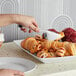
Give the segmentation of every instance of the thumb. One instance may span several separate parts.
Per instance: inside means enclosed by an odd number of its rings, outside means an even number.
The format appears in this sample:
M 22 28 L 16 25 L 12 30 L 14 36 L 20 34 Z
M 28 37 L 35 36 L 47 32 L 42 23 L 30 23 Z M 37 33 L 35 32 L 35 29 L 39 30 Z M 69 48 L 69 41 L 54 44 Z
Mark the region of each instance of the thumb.
M 37 27 L 32 24 L 30 26 L 29 24 L 29 29 L 30 29 L 36 32 L 40 32 L 39 31 L 38 27 Z
M 24 76 L 24 73 L 19 71 L 13 70 L 12 71 L 14 75 Z

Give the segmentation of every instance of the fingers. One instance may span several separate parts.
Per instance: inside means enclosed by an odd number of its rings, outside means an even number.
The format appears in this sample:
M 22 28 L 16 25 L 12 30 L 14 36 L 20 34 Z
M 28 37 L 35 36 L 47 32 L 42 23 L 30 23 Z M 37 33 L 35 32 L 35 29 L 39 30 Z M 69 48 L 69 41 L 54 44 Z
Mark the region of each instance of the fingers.
M 34 25 L 32 24 L 28 26 L 28 28 L 36 32 L 39 32 L 39 29 Z
M 32 24 L 37 28 L 37 32 L 39 32 L 38 23 L 37 25 L 36 21 L 32 21 L 34 22 Z
M 30 23 L 32 24 L 25 26 L 29 28 L 29 33 L 33 32 L 31 31 L 39 32 L 39 29 L 37 24 L 35 20 L 32 20 L 34 21 Z M 27 32 L 26 28 L 20 27 L 22 31 Z
M 27 29 L 23 28 L 19 28 L 24 32 L 27 32 Z
M 39 32 L 39 31 L 38 27 L 37 27 L 32 24 L 28 26 L 29 29 L 29 33 L 32 33 L 33 31 L 38 32 Z M 22 31 L 27 32 L 27 29 L 25 28 L 20 28 Z
M 37 25 L 36 21 L 33 21 L 33 25 L 37 27 L 38 27 L 38 23 Z
M 37 21 L 33 21 L 32 25 L 33 24 L 37 29 L 38 27 L 38 31 L 39 33 L 39 28 L 37 23 L 35 22 Z
M 24 76 L 24 73 L 19 71 L 13 70 L 12 71 L 14 75 Z
M 30 29 L 29 28 L 29 33 L 32 33 L 34 31 Z
M 24 32 L 27 32 L 27 29 L 23 28 L 19 28 Z M 31 33 L 34 31 L 30 29 L 29 30 L 28 32 Z
M 24 76 L 24 73 L 19 71 L 8 69 L 1 69 L 0 72 L 1 70 L 3 74 L 4 73 L 8 76 L 13 76 L 17 75 L 20 76 Z M 3 76 L 3 75 L 2 74 L 2 76 Z M 4 76 L 5 76 L 5 75 L 4 74 Z

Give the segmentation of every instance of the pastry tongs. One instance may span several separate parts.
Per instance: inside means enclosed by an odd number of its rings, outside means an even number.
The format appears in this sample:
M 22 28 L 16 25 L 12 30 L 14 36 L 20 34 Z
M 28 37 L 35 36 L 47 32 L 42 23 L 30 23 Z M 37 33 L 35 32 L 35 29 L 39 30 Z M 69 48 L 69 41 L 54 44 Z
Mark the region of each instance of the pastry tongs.
M 61 34 L 56 33 L 52 31 L 48 31 L 48 29 L 43 29 L 39 28 L 40 30 L 39 34 L 40 33 L 42 33 L 45 39 L 50 40 L 56 40 L 60 38 L 61 38 Z M 24 28 L 22 25 L 18 25 L 21 29 L 23 27 Z M 37 33 L 37 34 L 38 34 L 39 33 Z

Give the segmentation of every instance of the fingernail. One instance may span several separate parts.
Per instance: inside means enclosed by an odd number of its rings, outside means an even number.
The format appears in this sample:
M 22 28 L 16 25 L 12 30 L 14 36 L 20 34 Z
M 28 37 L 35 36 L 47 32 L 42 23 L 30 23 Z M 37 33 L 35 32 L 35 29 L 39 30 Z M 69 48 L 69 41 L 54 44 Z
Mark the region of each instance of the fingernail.
M 37 27 L 36 32 L 39 32 L 39 29 Z

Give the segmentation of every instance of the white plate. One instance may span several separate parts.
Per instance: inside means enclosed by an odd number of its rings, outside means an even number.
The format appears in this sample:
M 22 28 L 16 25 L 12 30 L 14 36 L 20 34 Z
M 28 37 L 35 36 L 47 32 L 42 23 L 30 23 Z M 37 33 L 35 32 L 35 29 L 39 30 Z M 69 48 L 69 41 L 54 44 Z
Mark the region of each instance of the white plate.
M 0 60 L 0 69 L 9 69 L 18 70 L 24 72 L 29 72 L 33 71 L 36 67 L 36 64 L 33 62 L 29 60 L 22 58 L 8 57 L 1 57 Z
M 21 45 L 20 45 L 22 40 L 17 40 L 15 41 L 14 41 L 18 46 L 30 55 L 37 59 L 38 60 L 44 63 L 56 63 L 66 61 L 72 60 L 76 60 L 76 56 L 72 56 L 60 57 L 48 58 L 40 58 L 33 54 L 32 54 L 28 51 L 22 48 Z

